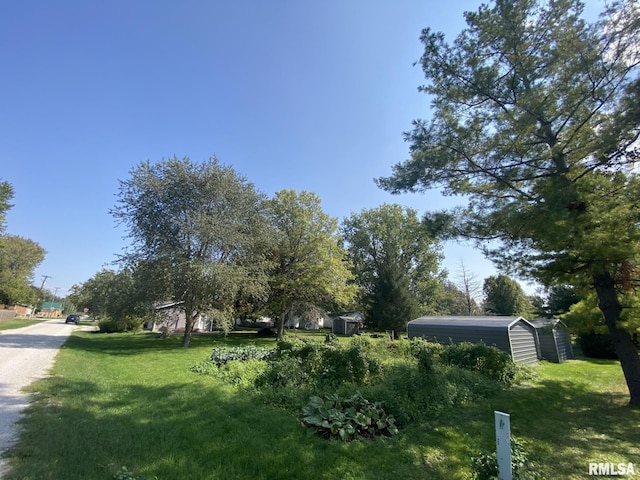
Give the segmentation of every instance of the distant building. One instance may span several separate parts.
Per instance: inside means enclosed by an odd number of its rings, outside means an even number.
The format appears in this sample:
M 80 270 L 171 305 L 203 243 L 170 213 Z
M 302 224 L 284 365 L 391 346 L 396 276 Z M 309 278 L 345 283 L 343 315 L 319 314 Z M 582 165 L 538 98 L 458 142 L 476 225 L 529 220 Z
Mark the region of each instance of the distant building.
M 58 318 L 62 316 L 63 303 L 59 302 L 44 302 L 42 305 L 38 316 L 48 318 Z

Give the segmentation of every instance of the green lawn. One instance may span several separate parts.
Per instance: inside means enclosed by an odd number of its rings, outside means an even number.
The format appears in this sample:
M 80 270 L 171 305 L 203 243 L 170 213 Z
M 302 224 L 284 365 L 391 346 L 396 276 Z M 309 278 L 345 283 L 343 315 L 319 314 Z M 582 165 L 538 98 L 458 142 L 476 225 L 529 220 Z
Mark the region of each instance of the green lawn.
M 12 469 L 5 480 L 50 479 L 111 479 L 124 466 L 133 474 L 127 478 L 146 479 L 457 479 L 470 478 L 470 458 L 480 450 L 493 448 L 493 410 L 510 413 L 513 433 L 526 442 L 530 458 L 540 463 L 548 479 L 580 479 L 588 477 L 588 462 L 635 462 L 640 471 L 640 411 L 626 407 L 625 385 L 619 365 L 613 361 L 575 360 L 561 365 L 544 363 L 538 367 L 536 379 L 427 422 L 406 426 L 397 437 L 347 443 L 308 436 L 294 413 L 266 405 L 250 393 L 241 392 L 215 378 L 190 372 L 190 367 L 208 357 L 214 345 L 235 345 L 249 341 L 270 346 L 275 341 L 241 333 L 227 337 L 194 337 L 191 349 L 183 349 L 178 337 L 162 339 L 153 334 L 99 334 L 75 331 L 59 354 L 50 378 L 37 382 L 32 389 L 35 399 L 25 418 L 19 444 L 8 454 Z
M 42 322 L 45 319 L 36 319 L 18 318 L 8 320 L 0 320 L 0 330 L 8 330 L 20 328 L 28 326 Z

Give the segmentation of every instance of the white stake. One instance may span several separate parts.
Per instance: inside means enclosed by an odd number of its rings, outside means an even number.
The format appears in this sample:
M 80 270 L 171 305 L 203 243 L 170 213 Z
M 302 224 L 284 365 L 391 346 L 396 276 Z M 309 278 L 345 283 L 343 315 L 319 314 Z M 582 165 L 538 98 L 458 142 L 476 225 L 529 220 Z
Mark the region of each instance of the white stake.
M 498 480 L 512 480 L 511 448 L 510 421 L 510 415 L 498 411 L 494 411 L 495 417 L 496 446 L 498 469 Z

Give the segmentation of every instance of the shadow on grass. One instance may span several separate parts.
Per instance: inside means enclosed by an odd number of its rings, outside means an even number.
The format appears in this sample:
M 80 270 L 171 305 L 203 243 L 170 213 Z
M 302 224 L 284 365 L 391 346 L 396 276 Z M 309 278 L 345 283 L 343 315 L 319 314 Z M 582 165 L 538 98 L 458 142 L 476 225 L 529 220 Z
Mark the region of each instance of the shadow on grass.
M 164 479 L 397 479 L 435 479 L 468 478 L 470 458 L 481 449 L 494 449 L 493 410 L 510 413 L 513 433 L 526 441 L 530 458 L 539 462 L 548 478 L 586 478 L 589 462 L 631 462 L 640 457 L 640 412 L 627 407 L 625 394 L 594 387 L 611 372 L 617 372 L 615 362 L 574 364 L 583 378 L 568 374 L 574 366 L 551 366 L 545 370 L 545 376 L 525 386 L 506 390 L 427 422 L 407 426 L 398 438 L 345 444 L 307 436 L 292 413 L 267 406 L 250 393 L 241 392 L 210 377 L 190 373 L 185 365 L 195 364 L 193 351 L 181 347 L 181 337 L 159 338 L 153 334 L 101 335 L 76 332 L 67 343 L 67 365 L 82 360 L 76 375 L 55 376 L 38 383 L 36 396 L 24 422 L 19 444 L 8 453 L 13 469 L 5 478 L 9 480 L 26 479 L 111 479 L 123 465 L 139 480 Z M 193 336 L 193 347 L 197 356 L 214 346 L 243 344 L 248 339 L 246 335 L 223 337 Z M 161 369 L 156 375 L 110 378 L 104 366 L 115 364 L 131 369 Z M 153 363 L 159 358 L 180 359 L 181 365 L 166 374 L 167 363 Z M 251 342 L 274 345 L 273 339 L 255 339 Z M 142 356 L 129 362 L 131 354 Z
M 178 479 L 371 478 L 399 478 L 395 472 L 402 471 L 402 478 L 420 478 L 415 471 L 411 475 L 406 466 L 393 469 L 370 456 L 372 452 L 394 449 L 394 442 L 381 440 L 364 444 L 345 444 L 308 437 L 295 418 L 283 412 L 255 402 L 250 396 L 236 394 L 224 386 L 216 386 L 199 381 L 189 384 L 170 384 L 163 386 L 125 385 L 105 392 L 98 384 L 90 381 L 69 381 L 54 378 L 46 381 L 49 385 L 42 389 L 29 409 L 27 420 L 23 422 L 20 443 L 8 453 L 13 468 L 5 479 L 37 478 L 42 479 L 87 479 L 110 478 L 124 465 L 139 479 Z
M 491 398 L 447 416 L 439 421 L 439 431 L 458 442 L 470 436 L 475 445 L 475 455 L 480 450 L 495 450 L 494 414 L 496 410 L 510 414 L 512 434 L 525 441 L 529 458 L 539 464 L 547 478 L 587 478 L 589 462 L 618 463 L 636 462 L 640 455 L 640 410 L 628 407 L 628 394 L 617 391 L 597 391 L 599 378 L 595 376 L 591 382 L 576 381 L 565 378 L 539 380 L 527 385 L 506 390 Z M 616 365 L 616 361 L 589 359 L 590 369 Z
M 160 334 L 153 332 L 123 333 L 76 332 L 69 339 L 64 347 L 89 352 L 120 356 L 125 355 L 133 356 L 154 351 L 169 351 L 186 350 L 182 345 L 182 336 L 177 334 L 161 339 Z M 270 346 L 275 346 L 275 339 L 258 337 L 254 333 L 233 333 L 227 336 L 214 334 L 206 335 L 193 335 L 189 348 L 221 346 L 236 346 L 246 344 L 248 340 L 259 345 Z
M 32 403 L 21 425 L 20 442 L 6 454 L 12 468 L 4 479 L 111 479 L 124 465 L 139 480 L 164 479 L 287 479 L 314 478 L 367 479 L 424 478 L 423 469 L 405 448 L 407 439 L 384 439 L 346 444 L 308 436 L 293 413 L 265 405 L 248 392 L 241 392 L 210 377 L 196 374 L 180 367 L 180 374 L 165 373 L 161 364 L 149 365 L 149 358 L 179 358 L 186 365 L 194 352 L 181 348 L 179 339 L 161 339 L 147 335 L 98 336 L 79 332 L 70 338 L 54 375 L 35 384 Z M 153 375 L 124 375 L 119 373 L 123 366 L 129 370 L 159 368 Z M 194 338 L 196 348 L 212 346 L 212 339 Z M 237 342 L 231 337 L 215 339 L 214 345 Z M 135 353 L 142 356 L 132 362 L 128 361 Z

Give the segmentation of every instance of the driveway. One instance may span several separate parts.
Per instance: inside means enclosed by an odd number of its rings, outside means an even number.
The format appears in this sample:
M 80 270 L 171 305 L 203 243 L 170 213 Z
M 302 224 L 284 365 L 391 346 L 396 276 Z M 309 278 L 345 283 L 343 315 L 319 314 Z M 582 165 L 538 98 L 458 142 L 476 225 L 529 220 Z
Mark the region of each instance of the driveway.
M 17 440 L 16 423 L 23 411 L 29 405 L 30 396 L 20 391 L 36 380 L 44 378 L 52 366 L 57 353 L 72 331 L 77 327 L 72 324 L 65 324 L 63 319 L 52 319 L 41 323 L 18 329 L 0 331 L 0 479 L 6 471 L 6 466 L 2 456 Z

